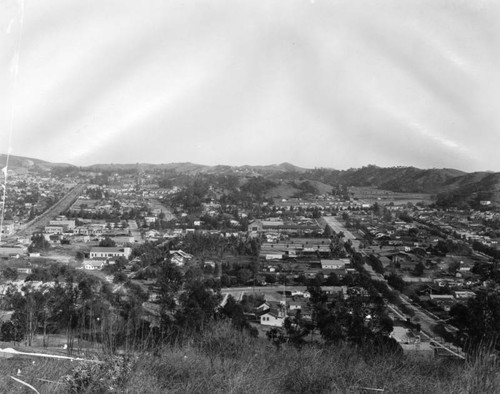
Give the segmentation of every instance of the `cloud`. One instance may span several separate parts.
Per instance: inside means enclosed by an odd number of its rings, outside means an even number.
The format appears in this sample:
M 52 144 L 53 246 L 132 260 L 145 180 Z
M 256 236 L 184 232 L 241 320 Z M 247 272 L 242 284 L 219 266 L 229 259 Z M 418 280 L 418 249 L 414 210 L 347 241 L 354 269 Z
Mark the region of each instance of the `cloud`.
M 479 4 L 441 0 L 431 2 L 365 1 L 281 1 L 257 2 L 203 1 L 185 2 L 152 0 L 143 4 L 129 0 L 90 0 L 78 3 L 49 0 L 26 4 L 23 46 L 19 56 L 18 91 L 0 94 L 0 130 L 6 130 L 9 105 L 16 107 L 13 142 L 14 152 L 50 160 L 90 164 L 94 162 L 154 162 L 189 161 L 213 164 L 262 164 L 287 161 L 308 167 L 323 166 L 346 168 L 371 163 L 390 165 L 444 166 L 465 169 L 500 169 L 494 146 L 498 138 L 500 77 L 497 72 L 500 61 L 500 30 L 496 18 L 500 9 L 493 1 Z M 0 19 L 0 31 L 0 48 L 0 86 L 11 86 L 12 78 L 9 70 L 15 51 L 15 44 L 18 3 L 12 1 L 0 4 L 7 11 Z

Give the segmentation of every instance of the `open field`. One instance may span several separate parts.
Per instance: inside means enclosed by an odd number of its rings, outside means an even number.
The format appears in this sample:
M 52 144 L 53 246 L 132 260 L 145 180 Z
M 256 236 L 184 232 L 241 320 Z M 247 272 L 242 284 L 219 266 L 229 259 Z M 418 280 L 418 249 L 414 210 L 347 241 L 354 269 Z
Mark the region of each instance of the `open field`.
M 425 204 L 429 204 L 433 202 L 431 194 L 421 193 L 400 193 L 369 187 L 349 187 L 349 193 L 354 199 L 363 203 L 372 204 L 375 202 L 388 203 L 393 203 L 397 205 L 410 203 L 415 204 L 420 202 Z

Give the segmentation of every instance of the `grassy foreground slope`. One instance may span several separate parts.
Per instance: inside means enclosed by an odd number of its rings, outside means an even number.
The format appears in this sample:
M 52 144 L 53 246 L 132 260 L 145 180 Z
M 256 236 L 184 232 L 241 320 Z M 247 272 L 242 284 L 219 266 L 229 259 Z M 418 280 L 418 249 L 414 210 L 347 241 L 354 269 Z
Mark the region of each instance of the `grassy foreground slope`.
M 30 360 L 0 360 L 2 376 L 0 380 L 0 393 L 28 393 L 33 391 L 12 380 L 9 375 L 16 376 L 17 367 L 22 370 L 20 378 L 36 387 L 40 393 L 158 393 L 371 393 L 375 392 L 394 393 L 500 393 L 500 369 L 497 361 L 490 359 L 463 363 L 447 360 L 430 360 L 384 355 L 367 354 L 345 345 L 321 348 L 310 346 L 299 350 L 291 346 L 285 346 L 278 350 L 264 339 L 253 339 L 243 332 L 235 331 L 228 323 L 217 323 L 200 338 L 190 340 L 185 343 L 166 346 L 153 352 L 132 356 L 128 360 L 109 358 L 102 364 L 55 361 L 37 361 L 34 366 Z

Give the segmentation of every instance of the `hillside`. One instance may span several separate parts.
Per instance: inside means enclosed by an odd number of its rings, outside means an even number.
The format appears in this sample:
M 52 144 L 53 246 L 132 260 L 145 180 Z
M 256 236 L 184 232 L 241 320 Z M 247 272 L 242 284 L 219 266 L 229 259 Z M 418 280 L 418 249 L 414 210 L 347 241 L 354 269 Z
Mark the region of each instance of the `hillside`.
M 326 194 L 332 192 L 332 186 L 323 183 L 318 181 L 310 180 L 305 180 L 291 181 L 281 180 L 274 182 L 278 184 L 277 185 L 269 189 L 265 194 L 266 197 L 275 198 L 284 198 L 286 199 L 294 197 L 304 197 L 307 193 L 318 194 Z
M 0 391 L 13 394 L 30 392 L 24 385 L 6 377 L 15 376 L 33 386 L 41 393 L 102 393 L 109 392 L 154 394 L 159 393 L 267 393 L 271 394 L 300 393 L 371 393 L 375 392 L 415 394 L 419 393 L 434 394 L 475 393 L 493 394 L 500 392 L 499 364 L 495 359 L 480 359 L 463 363 L 451 360 L 418 358 L 394 354 L 375 354 L 344 345 L 322 346 L 311 345 L 298 349 L 285 344 L 279 351 L 264 337 L 252 338 L 245 333 L 232 328 L 229 323 L 221 322 L 209 328 L 203 336 L 181 343 L 177 342 L 173 345 L 158 346 L 153 350 L 132 354 L 128 357 L 106 357 L 95 355 L 104 363 L 77 362 L 37 359 L 33 364 L 30 359 L 19 360 L 13 359 L 0 361 L 1 375 L 7 378 L 0 380 Z
M 13 170 L 20 169 L 33 169 L 50 170 L 51 168 L 72 166 L 71 164 L 61 163 L 54 163 L 38 159 L 23 157 L 22 156 L 10 155 L 9 158 L 9 169 Z M 6 163 L 7 158 L 7 154 L 0 154 L 0 166 L 4 167 Z
M 371 165 L 356 169 L 340 170 L 325 168 L 308 169 L 299 167 L 289 163 L 255 166 L 248 165 L 238 166 L 220 165 L 212 166 L 186 162 L 182 163 L 152 164 L 145 163 L 125 164 L 97 164 L 86 167 L 88 170 L 99 171 L 130 170 L 147 171 L 164 171 L 172 174 L 192 176 L 203 175 L 234 175 L 240 177 L 242 181 L 246 177 L 263 177 L 278 185 L 265 192 L 267 197 L 279 197 L 288 198 L 308 191 L 322 193 L 326 193 L 336 186 L 352 186 L 373 187 L 395 192 L 412 193 L 426 193 L 439 196 L 438 200 L 441 204 L 464 205 L 476 205 L 483 200 L 488 200 L 496 205 L 500 205 L 500 173 L 486 172 L 467 173 L 454 169 L 421 169 L 413 167 L 389 167 L 385 168 Z M 52 163 L 47 161 L 19 156 L 10 156 L 9 168 L 21 171 L 38 170 L 48 171 L 52 168 L 72 165 L 61 163 Z M 0 165 L 5 165 L 6 154 L 0 156 Z M 300 187 L 306 181 L 313 187 Z
M 462 205 L 467 204 L 472 207 L 476 207 L 480 206 L 480 201 L 489 201 L 496 206 L 500 206 L 500 173 L 477 172 L 465 175 L 451 180 L 444 184 L 443 190 L 438 196 L 438 201 L 440 204 L 455 205 Z
M 445 182 L 465 174 L 461 171 L 449 169 L 430 169 L 424 170 L 413 167 L 399 167 L 383 168 L 375 166 L 370 166 L 359 169 L 352 169 L 340 173 L 339 178 L 340 183 L 346 184 L 350 186 L 375 186 L 379 188 L 397 192 L 428 193 L 437 193 Z

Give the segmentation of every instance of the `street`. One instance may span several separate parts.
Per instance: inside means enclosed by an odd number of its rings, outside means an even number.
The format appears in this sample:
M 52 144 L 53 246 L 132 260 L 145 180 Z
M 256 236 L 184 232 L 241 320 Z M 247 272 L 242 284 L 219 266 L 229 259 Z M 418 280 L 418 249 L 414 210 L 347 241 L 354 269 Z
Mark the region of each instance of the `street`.
M 345 238 L 351 240 L 353 246 L 355 250 L 359 249 L 360 243 L 360 241 L 356 239 L 356 237 L 348 230 L 345 227 L 335 216 L 324 216 L 323 218 L 327 225 L 329 225 L 332 229 L 334 231 L 337 233 L 342 232 L 344 233 Z

